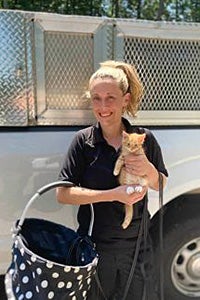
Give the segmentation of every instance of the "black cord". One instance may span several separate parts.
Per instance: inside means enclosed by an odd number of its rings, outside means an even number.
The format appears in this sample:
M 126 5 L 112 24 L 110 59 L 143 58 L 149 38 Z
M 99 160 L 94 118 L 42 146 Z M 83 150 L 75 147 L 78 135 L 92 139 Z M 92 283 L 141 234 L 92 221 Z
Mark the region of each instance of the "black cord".
M 138 257 L 141 243 L 142 239 L 143 232 L 145 220 L 147 207 L 147 199 L 145 199 L 144 209 L 143 210 L 143 214 L 140 226 L 138 237 L 136 245 L 136 248 L 132 264 L 129 275 L 125 289 L 124 294 L 122 300 L 126 300 L 127 295 L 129 290 L 134 273 Z
M 137 238 L 136 248 L 131 268 L 127 282 L 122 300 L 126 300 L 127 295 L 129 290 L 134 273 L 138 257 L 141 243 L 143 232 L 145 222 L 147 207 L 147 198 L 145 201 L 142 218 L 139 230 L 138 239 Z M 107 300 L 107 298 L 104 293 L 102 286 L 97 273 L 95 275 L 95 279 L 98 286 L 101 292 L 104 299 Z
M 106 297 L 102 287 L 101 284 L 97 271 L 94 276 L 95 276 L 95 279 L 99 289 L 104 299 L 104 300 L 108 300 L 107 297 Z
M 160 275 L 160 300 L 164 300 L 164 279 L 163 258 L 163 253 L 164 255 L 163 246 L 163 178 L 162 174 L 158 171 L 159 181 L 159 212 L 160 218 L 159 223 L 159 230 L 160 250 L 160 271 L 159 269 Z M 145 220 L 147 208 L 147 201 L 145 201 L 145 203 L 142 220 L 141 219 L 141 224 L 139 232 L 139 234 L 136 246 L 135 254 L 133 260 L 133 261 L 128 279 L 125 290 L 122 300 L 126 300 L 126 299 L 130 286 L 134 273 L 137 260 L 139 253 L 143 230 L 144 228 L 144 233 L 145 245 L 146 243 L 146 236 L 147 232 L 145 232 L 146 228 Z
M 164 300 L 164 292 L 163 285 L 164 281 L 163 258 L 163 180 L 162 173 L 161 175 L 158 171 L 159 179 L 159 230 L 160 251 L 160 271 L 159 269 L 160 274 L 160 278 L 159 282 L 160 288 L 160 300 Z M 142 237 L 143 232 L 147 228 L 144 228 L 146 224 L 145 223 L 146 214 L 147 208 L 147 200 L 145 200 L 144 211 L 143 209 L 143 214 L 140 226 L 139 233 L 136 245 L 136 248 L 131 268 L 127 282 L 122 300 L 126 300 L 126 299 L 131 283 L 134 273 L 139 253 Z M 95 278 L 99 288 L 104 298 L 105 299 L 107 298 L 106 297 L 104 293 L 99 279 L 97 273 L 95 277 Z M 144 237 L 146 240 L 146 232 L 144 232 L 145 237 Z
M 160 278 L 159 278 L 160 296 L 160 300 L 164 300 L 164 270 L 163 257 L 164 253 L 163 234 L 163 177 L 161 173 L 159 172 L 158 171 L 159 179 L 159 249 L 160 253 L 159 255 L 160 267 L 159 272 Z

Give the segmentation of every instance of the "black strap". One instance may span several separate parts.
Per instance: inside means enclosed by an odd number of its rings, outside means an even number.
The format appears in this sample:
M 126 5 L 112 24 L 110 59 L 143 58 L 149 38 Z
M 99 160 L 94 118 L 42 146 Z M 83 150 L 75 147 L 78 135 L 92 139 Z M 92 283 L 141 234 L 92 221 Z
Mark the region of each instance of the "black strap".
M 163 178 L 162 174 L 158 171 L 159 181 L 159 200 L 160 224 L 159 229 L 160 249 L 160 300 L 164 300 L 164 289 L 163 285 L 164 281 L 163 258 Z M 142 220 L 141 223 L 137 242 L 136 247 L 135 253 L 132 264 L 125 290 L 122 300 L 126 300 L 126 299 L 130 286 L 134 273 L 140 248 L 140 246 L 142 238 L 143 228 L 144 230 L 144 240 L 145 244 L 144 247 L 146 250 L 147 229 L 146 217 L 147 207 L 147 201 L 145 201 L 145 203 Z
M 143 231 L 145 223 L 147 207 L 147 199 L 146 197 L 145 201 L 142 218 L 139 230 L 138 238 L 137 240 L 135 252 L 133 260 L 130 271 L 129 275 L 125 289 L 124 294 L 122 300 L 126 300 L 127 295 L 131 284 L 135 269 L 139 253 L 141 243 L 142 239 Z
M 145 201 L 142 218 L 140 225 L 138 237 L 136 245 L 136 248 L 133 260 L 130 271 L 129 276 L 127 282 L 122 300 L 125 300 L 127 296 L 131 283 L 134 273 L 139 253 L 142 237 L 143 233 L 143 229 L 145 224 L 146 215 L 147 207 L 147 199 L 145 199 Z M 107 300 L 107 297 L 106 297 L 102 287 L 101 284 L 100 280 L 97 273 L 95 275 L 95 279 L 97 283 L 98 287 L 101 292 L 103 297 L 104 297 L 104 300 Z
M 147 199 L 145 199 L 145 203 L 141 222 L 139 230 L 138 239 L 137 238 L 136 248 L 134 256 L 129 275 L 127 282 L 122 300 L 126 300 L 126 299 L 131 283 L 134 273 L 139 253 L 143 233 L 144 231 L 144 236 L 145 246 L 146 248 L 147 230 L 146 216 L 147 210 Z M 159 177 L 159 203 L 160 211 L 160 227 L 159 225 L 160 231 L 160 262 L 160 300 L 164 300 L 164 293 L 163 284 L 164 280 L 163 265 L 163 260 L 162 262 L 163 254 L 163 178 L 159 171 L 158 173 Z M 99 288 L 105 300 L 107 299 L 102 288 L 100 281 L 97 274 L 96 274 L 95 278 Z
M 160 296 L 160 300 L 164 300 L 164 285 L 163 287 L 164 281 L 164 273 L 163 256 L 164 252 L 163 241 L 163 177 L 161 173 L 159 172 L 158 171 L 159 179 L 159 249 L 160 255 L 159 259 L 160 267 L 159 272 L 160 274 L 159 278 Z
M 94 276 L 99 289 L 102 294 L 102 295 L 104 299 L 104 300 L 108 300 L 107 297 L 106 297 L 102 287 L 101 284 L 97 271 Z

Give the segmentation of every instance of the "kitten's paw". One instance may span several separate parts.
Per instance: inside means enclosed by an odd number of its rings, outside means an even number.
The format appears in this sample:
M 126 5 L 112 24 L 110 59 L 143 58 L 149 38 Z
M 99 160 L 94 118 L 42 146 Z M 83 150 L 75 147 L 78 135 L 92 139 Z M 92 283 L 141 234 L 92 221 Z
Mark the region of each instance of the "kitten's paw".
M 133 186 L 129 186 L 126 188 L 126 192 L 129 196 L 130 195 L 135 192 L 135 188 Z
M 129 196 L 130 195 L 135 192 L 140 193 L 141 193 L 143 189 L 141 185 L 136 185 L 138 186 L 129 186 L 126 188 L 126 192 Z
M 139 186 L 135 186 L 134 190 L 135 188 L 135 192 L 141 193 L 143 189 L 141 185 L 137 185 Z

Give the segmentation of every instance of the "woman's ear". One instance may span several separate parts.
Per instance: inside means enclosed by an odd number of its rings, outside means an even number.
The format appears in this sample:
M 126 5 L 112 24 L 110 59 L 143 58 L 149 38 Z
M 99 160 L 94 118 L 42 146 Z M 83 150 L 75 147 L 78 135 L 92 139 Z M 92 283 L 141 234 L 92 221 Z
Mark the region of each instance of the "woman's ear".
M 126 93 L 123 97 L 124 97 L 124 107 L 127 107 L 130 101 L 131 97 L 130 93 Z

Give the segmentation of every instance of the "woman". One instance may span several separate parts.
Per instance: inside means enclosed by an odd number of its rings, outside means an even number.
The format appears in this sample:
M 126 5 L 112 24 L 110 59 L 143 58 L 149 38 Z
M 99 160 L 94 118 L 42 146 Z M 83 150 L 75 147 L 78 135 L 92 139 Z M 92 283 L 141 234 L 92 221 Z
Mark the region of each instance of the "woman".
M 97 299 L 122 300 L 136 249 L 138 234 L 144 209 L 144 204 L 147 199 L 147 189 L 143 188 L 142 192 L 135 192 L 130 195 L 126 192 L 127 185 L 119 186 L 117 179 L 113 174 L 114 165 L 119 154 L 122 141 L 122 131 L 146 133 L 145 146 L 145 154 L 137 156 L 130 154 L 124 158 L 124 164 L 127 171 L 133 175 L 146 176 L 148 183 L 148 187 L 155 190 L 159 189 L 158 171 L 162 174 L 164 186 L 166 182 L 167 172 L 164 165 L 160 148 L 152 133 L 148 130 L 130 125 L 126 119 L 122 117 L 125 112 L 135 117 L 142 94 L 142 85 L 134 67 L 123 62 L 105 61 L 89 80 L 89 92 L 92 109 L 97 120 L 97 124 L 79 131 L 72 142 L 65 159 L 59 178 L 74 183 L 75 187 L 57 189 L 57 198 L 60 203 L 79 204 L 78 218 L 79 226 L 78 230 L 80 234 L 87 234 L 90 220 L 90 204 L 93 203 L 95 219 L 92 236 L 97 248 L 100 257 L 98 267 L 98 275 L 105 298 L 94 282 L 88 299 L 97 300 Z M 151 245 L 149 237 L 145 240 L 145 234 L 143 234 L 136 266 L 126 300 L 141 300 L 146 299 L 157 300 L 153 290 L 154 285 L 148 278 L 152 278 L 150 269 Z M 127 229 L 123 229 L 121 225 L 124 217 L 124 204 L 134 205 L 134 214 L 132 222 Z M 146 250 L 145 257 L 144 245 Z

